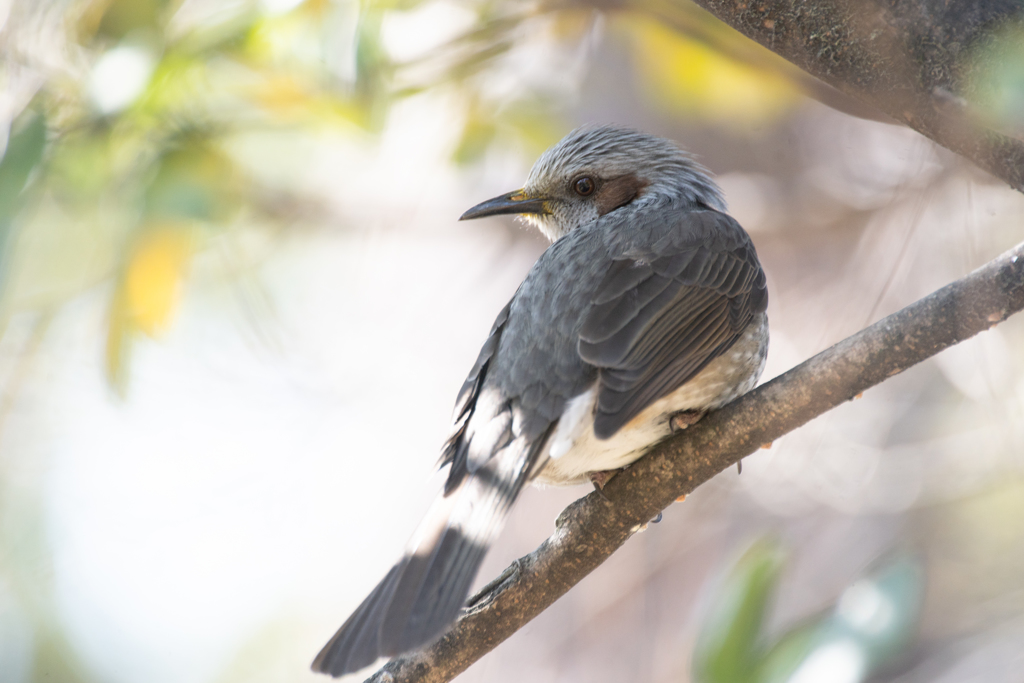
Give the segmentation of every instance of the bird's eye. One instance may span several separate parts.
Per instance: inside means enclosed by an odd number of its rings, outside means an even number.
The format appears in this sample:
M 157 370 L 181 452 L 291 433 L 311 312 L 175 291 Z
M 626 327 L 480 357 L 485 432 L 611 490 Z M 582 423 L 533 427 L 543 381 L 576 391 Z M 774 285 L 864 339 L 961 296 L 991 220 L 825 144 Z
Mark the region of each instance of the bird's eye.
M 573 188 L 576 193 L 581 196 L 587 196 L 593 193 L 596 186 L 593 180 L 589 177 L 582 177 L 573 182 Z

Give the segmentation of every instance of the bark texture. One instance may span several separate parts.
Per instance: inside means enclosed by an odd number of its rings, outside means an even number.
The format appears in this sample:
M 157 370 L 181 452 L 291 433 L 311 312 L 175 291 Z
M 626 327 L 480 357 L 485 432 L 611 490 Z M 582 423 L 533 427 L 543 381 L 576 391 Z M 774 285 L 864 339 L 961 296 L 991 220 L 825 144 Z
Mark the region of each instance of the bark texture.
M 1024 191 L 1024 140 L 988 127 L 977 108 L 979 74 L 986 66 L 978 60 L 978 49 L 1007 27 L 1024 25 L 1024 3 L 1014 0 L 719 0 L 693 0 L 697 4 L 733 28 L 812 75 L 849 96 L 880 111 L 968 159 L 1020 191 Z M 626 0 L 617 6 L 671 16 L 671 7 L 685 4 L 686 0 Z

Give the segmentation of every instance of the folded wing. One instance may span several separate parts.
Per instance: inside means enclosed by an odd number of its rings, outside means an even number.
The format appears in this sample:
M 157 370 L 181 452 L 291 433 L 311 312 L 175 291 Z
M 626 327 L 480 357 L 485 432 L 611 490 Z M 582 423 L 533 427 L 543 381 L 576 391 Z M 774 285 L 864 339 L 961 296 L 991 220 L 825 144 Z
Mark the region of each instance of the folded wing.
M 583 360 L 599 368 L 599 389 L 594 430 L 597 438 L 608 438 L 654 401 L 669 394 L 699 373 L 709 362 L 728 350 L 755 316 L 766 309 L 767 295 L 765 278 L 751 242 L 728 215 L 710 210 L 685 214 L 681 219 L 699 223 L 680 233 L 695 236 L 692 240 L 665 240 L 650 249 L 614 261 L 596 293 L 584 319 L 578 349 Z M 737 235 L 734 239 L 701 239 L 701 235 L 717 235 Z M 736 229 L 715 230 L 712 222 L 728 223 Z

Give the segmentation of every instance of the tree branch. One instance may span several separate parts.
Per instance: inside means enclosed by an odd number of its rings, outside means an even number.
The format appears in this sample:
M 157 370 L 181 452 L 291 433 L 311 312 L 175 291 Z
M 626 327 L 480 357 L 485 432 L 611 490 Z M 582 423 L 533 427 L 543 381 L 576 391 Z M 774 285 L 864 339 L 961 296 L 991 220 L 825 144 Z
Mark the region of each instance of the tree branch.
M 1024 242 L 974 272 L 861 331 L 708 416 L 679 435 L 666 440 L 606 485 L 601 496 L 595 492 L 569 505 L 557 519 L 555 532 L 535 551 L 515 562 L 472 599 L 461 617 L 442 638 L 424 650 L 393 659 L 367 681 L 374 683 L 438 683 L 451 680 L 553 603 L 612 554 L 643 525 L 676 500 L 754 451 L 892 376 L 945 349 L 995 325 L 1024 308 Z
M 1013 188 L 1024 193 L 1024 143 L 1018 131 L 998 131 L 999 122 L 993 122 L 980 110 L 977 90 L 985 64 L 978 60 L 977 49 L 1008 25 L 1024 26 L 1024 5 L 1016 0 L 800 0 L 692 0 L 721 21 L 839 91 L 907 125 L 941 145 L 961 155 L 1008 183 Z M 628 9 L 648 14 L 685 32 L 694 9 L 688 0 L 574 0 L 601 9 Z M 809 93 L 829 105 L 829 95 L 811 87 Z M 839 110 L 850 109 L 838 103 Z

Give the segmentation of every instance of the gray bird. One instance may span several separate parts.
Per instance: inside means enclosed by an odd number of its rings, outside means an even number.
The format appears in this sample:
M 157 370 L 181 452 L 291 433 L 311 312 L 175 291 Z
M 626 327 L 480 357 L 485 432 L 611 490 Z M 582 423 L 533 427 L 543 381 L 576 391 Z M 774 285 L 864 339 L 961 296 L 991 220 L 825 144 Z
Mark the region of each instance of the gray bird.
M 444 491 L 418 529 L 404 555 L 316 657 L 312 669 L 337 676 L 363 668 L 377 659 L 419 648 L 437 638 L 457 617 L 488 547 L 499 532 L 525 483 L 576 484 L 628 465 L 668 434 L 753 388 L 763 368 L 768 344 L 766 279 L 749 236 L 725 211 L 722 195 L 705 170 L 669 141 L 618 127 L 577 129 L 540 157 L 523 188 L 485 202 L 464 213 L 462 220 L 505 214 L 523 214 L 552 241 L 498 317 L 456 401 L 453 427 L 440 461 L 450 467 Z

